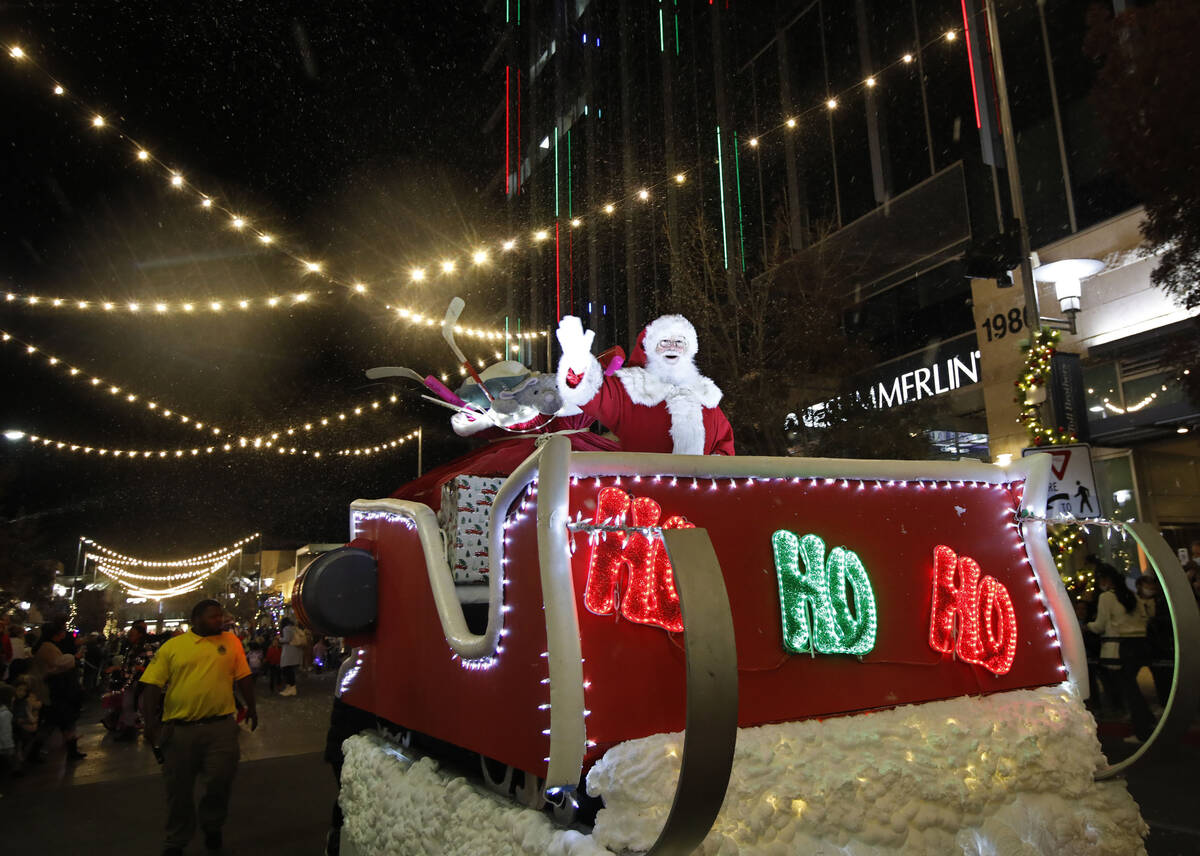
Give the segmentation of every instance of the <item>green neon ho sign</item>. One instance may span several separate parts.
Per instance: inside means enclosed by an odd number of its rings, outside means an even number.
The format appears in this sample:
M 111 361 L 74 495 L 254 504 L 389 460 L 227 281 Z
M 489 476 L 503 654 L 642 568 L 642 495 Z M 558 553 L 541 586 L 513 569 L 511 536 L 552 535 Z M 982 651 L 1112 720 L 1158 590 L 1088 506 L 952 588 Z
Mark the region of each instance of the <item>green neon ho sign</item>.
M 877 609 L 872 587 L 865 567 L 856 553 L 843 547 L 836 547 L 827 554 L 824 541 L 814 533 L 798 537 L 789 530 L 777 530 L 772 539 L 781 606 L 784 648 L 793 653 L 847 654 L 862 655 L 874 649 L 877 626 Z

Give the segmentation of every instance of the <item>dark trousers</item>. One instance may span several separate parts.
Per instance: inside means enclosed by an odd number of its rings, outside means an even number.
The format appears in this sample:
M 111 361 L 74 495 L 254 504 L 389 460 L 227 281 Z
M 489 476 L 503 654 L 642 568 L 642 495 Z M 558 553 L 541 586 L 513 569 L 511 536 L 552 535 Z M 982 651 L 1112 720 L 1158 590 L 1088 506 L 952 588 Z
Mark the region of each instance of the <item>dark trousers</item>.
M 269 683 L 269 691 L 274 692 L 277 686 L 281 684 L 281 676 L 280 667 L 277 665 L 268 665 Z
M 282 669 L 284 683 L 289 686 L 296 686 L 296 672 L 297 666 L 284 666 Z
M 204 784 L 204 793 L 199 802 L 199 823 L 206 835 L 219 832 L 226 818 L 232 785 L 240 755 L 237 724 L 231 716 L 216 721 L 190 724 L 170 723 L 165 725 L 161 745 L 164 758 L 163 769 L 167 795 L 166 847 L 185 848 L 195 833 L 197 814 L 195 799 L 195 784 L 198 776 Z
M 1137 677 L 1142 666 L 1149 666 L 1152 661 L 1148 643 L 1144 637 L 1126 637 L 1120 641 L 1120 678 L 1122 693 L 1131 716 L 1134 734 L 1144 741 L 1149 737 L 1154 727 L 1154 720 L 1148 705 L 1138 686 Z

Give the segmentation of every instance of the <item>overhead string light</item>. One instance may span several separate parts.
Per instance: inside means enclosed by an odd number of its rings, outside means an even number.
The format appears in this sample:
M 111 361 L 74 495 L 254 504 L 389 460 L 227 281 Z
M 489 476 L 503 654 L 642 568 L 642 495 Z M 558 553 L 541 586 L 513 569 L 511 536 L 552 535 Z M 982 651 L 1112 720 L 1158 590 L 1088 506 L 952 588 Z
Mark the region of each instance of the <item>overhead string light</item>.
M 245 546 L 260 537 L 261 533 L 254 532 L 228 545 L 212 550 L 178 559 L 162 560 L 151 560 L 124 554 L 85 536 L 80 538 L 80 542 L 88 548 L 109 557 L 122 565 L 128 565 L 142 567 L 172 568 L 196 566 L 209 564 L 225 556 L 240 553 Z
M 111 122 L 79 100 L 72 99 L 91 119 L 96 130 L 134 145 L 134 163 L 153 165 L 162 171 L 172 186 L 197 197 L 202 210 L 223 215 L 230 228 L 292 259 L 297 265 L 299 275 L 317 275 L 358 295 L 365 296 L 371 293 L 370 285 L 358 280 L 349 280 L 329 273 L 323 264 L 290 249 L 273 234 L 260 230 L 245 214 L 224 206 L 217 197 L 203 192 L 188 181 L 185 176 L 119 131 L 114 134 Z M 797 130 L 805 116 L 837 110 L 848 97 L 860 92 L 877 92 L 884 86 L 884 75 L 913 65 L 916 53 L 941 45 L 957 44 L 959 32 L 956 28 L 948 28 L 911 51 L 905 53 L 860 81 L 837 92 L 829 93 L 810 108 L 780 118 L 776 125 L 765 130 L 738 135 L 739 145 L 758 152 L 769 139 Z M 422 282 L 455 275 L 457 270 L 490 265 L 495 251 L 501 256 L 521 249 L 536 250 L 549 241 L 554 228 L 531 226 L 521 234 L 485 242 L 455 257 L 442 256 L 424 263 L 411 265 L 404 274 L 411 282 Z M 602 222 L 627 205 L 640 207 L 656 201 L 665 189 L 687 185 L 690 175 L 686 171 L 667 174 L 655 181 L 645 182 L 624 196 L 605 200 L 589 211 L 581 211 L 566 222 L 573 231 L 585 228 L 593 221 Z M 454 328 L 457 335 L 489 341 L 538 339 L 549 336 L 546 329 L 515 333 L 496 328 L 464 326 Z M 433 328 L 441 326 L 441 316 L 407 306 L 384 304 L 396 317 L 415 326 Z M 28 62 L 38 68 L 54 87 L 54 95 L 64 96 L 63 86 L 44 69 L 32 62 L 20 47 L 12 45 L 9 54 L 15 61 Z
M 256 298 L 242 297 L 217 299 L 211 298 L 162 300 L 151 297 L 121 300 L 56 297 L 9 291 L 4 293 L 4 303 L 16 306 L 104 313 L 147 316 L 220 314 L 245 312 L 264 309 L 286 309 L 295 307 L 316 305 L 310 292 L 299 292 Z
M 162 574 L 141 574 L 113 565 L 114 558 L 97 553 L 86 553 L 87 559 L 106 564 L 113 568 L 113 572 L 122 578 L 134 581 L 168 582 L 181 581 L 189 581 L 208 574 L 213 565 L 226 563 L 241 553 L 240 549 L 206 561 L 197 567 L 184 571 Z
M 337 450 L 334 454 L 341 456 L 368 456 L 382 453 L 401 446 L 410 441 L 419 438 L 420 431 L 413 431 L 402 436 L 380 444 L 369 446 Z
M 835 93 L 831 93 L 810 108 L 784 116 L 774 126 L 762 131 L 737 134 L 738 145 L 758 152 L 771 138 L 795 131 L 805 117 L 837 110 L 848 97 L 860 92 L 881 90 L 884 74 L 912 65 L 915 59 L 914 52 L 907 52 L 862 80 Z M 589 223 L 610 218 L 625 206 L 641 207 L 659 199 L 668 188 L 681 186 L 688 182 L 688 172 L 673 172 L 650 182 L 644 182 L 636 189 L 621 197 L 613 197 L 601 203 L 592 211 L 582 212 L 569 221 L 571 229 L 583 228 Z M 948 28 L 918 47 L 916 51 L 924 51 L 940 44 L 955 43 L 958 38 L 958 29 Z M 535 247 L 548 240 L 554 229 L 532 227 L 524 244 Z M 507 252 L 521 245 L 516 237 L 503 242 L 503 247 Z
M 92 130 L 129 149 L 129 159 L 134 165 L 157 170 L 170 187 L 195 199 L 201 212 L 212 215 L 220 221 L 222 228 L 237 233 L 257 245 L 290 259 L 300 277 L 318 277 L 345 290 L 348 295 L 373 299 L 371 285 L 359 279 L 345 277 L 332 272 L 327 264 L 295 249 L 285 240 L 258 223 L 243 211 L 232 208 L 217 195 L 205 192 L 176 167 L 162 160 L 148 147 L 139 142 L 104 115 L 67 90 L 57 78 L 30 57 L 22 46 L 10 45 L 7 52 L 12 61 L 37 69 L 45 78 L 53 97 L 68 100 L 79 108 Z M 425 265 L 412 268 L 412 280 L 424 279 L 427 268 L 443 277 L 454 276 L 460 268 L 482 268 L 490 263 L 493 249 L 503 252 L 515 248 L 515 242 L 497 241 L 494 248 L 478 244 L 458 257 L 443 256 Z M 514 333 L 501 328 L 464 327 L 455 331 L 469 338 L 491 341 L 510 339 L 530 340 L 547 337 L 548 330 L 530 330 Z M 424 314 L 413 306 L 393 306 L 395 316 L 416 326 L 426 326 L 419 320 Z M 115 301 L 84 301 L 102 306 L 111 305 L 114 312 L 119 304 Z M 293 302 L 302 303 L 308 300 L 306 291 L 293 295 Z M 62 297 L 61 309 L 72 302 Z M 181 302 L 175 304 L 187 312 Z M 191 306 L 200 307 L 200 300 Z
M 296 455 L 322 459 L 324 452 L 288 446 L 269 440 L 257 440 L 252 442 L 242 438 L 235 442 L 227 441 L 218 445 L 166 448 L 127 448 L 96 444 L 92 445 L 53 438 L 16 429 L 4 430 L 4 438 L 11 442 L 28 442 L 31 446 L 61 453 L 125 460 L 173 460 L 197 458 L 211 455 L 244 451 L 273 452 L 279 455 Z
M 28 442 L 34 447 L 67 454 L 126 460 L 153 461 L 190 459 L 240 451 L 272 452 L 279 456 L 296 456 L 323 460 L 336 456 L 369 456 L 395 449 L 420 436 L 420 430 L 415 430 L 396 438 L 373 445 L 329 451 L 300 448 L 270 439 L 254 439 L 240 438 L 235 442 L 227 441 L 219 445 L 185 448 L 116 448 L 109 446 L 89 445 L 57 439 L 10 428 L 2 433 L 9 442 Z
M 129 579 L 122 569 L 103 561 L 98 561 L 95 566 L 96 570 L 108 577 L 123 588 L 129 596 L 157 600 L 162 600 L 196 591 L 212 576 L 228 566 L 229 559 L 217 563 L 204 570 L 202 574 L 164 588 L 153 588 Z
M 326 428 L 348 424 L 362 417 L 382 412 L 399 403 L 400 399 L 396 394 L 364 400 L 340 411 L 309 417 L 302 421 L 293 422 L 281 427 L 268 428 L 246 433 L 230 433 L 218 426 L 165 406 L 156 400 L 133 391 L 123 385 L 103 379 L 4 330 L 0 330 L 0 346 L 12 346 L 20 348 L 30 359 L 44 359 L 47 366 L 115 401 L 156 414 L 211 436 L 237 438 L 229 440 L 243 446 L 249 443 L 267 443 L 268 449 L 289 437 L 308 435 Z

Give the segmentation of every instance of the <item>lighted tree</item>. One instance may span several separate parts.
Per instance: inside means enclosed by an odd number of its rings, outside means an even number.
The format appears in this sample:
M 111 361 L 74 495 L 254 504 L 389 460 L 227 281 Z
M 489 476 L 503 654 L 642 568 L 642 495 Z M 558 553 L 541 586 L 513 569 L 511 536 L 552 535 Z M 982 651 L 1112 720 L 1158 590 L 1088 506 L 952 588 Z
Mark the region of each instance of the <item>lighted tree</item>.
M 1141 231 L 1160 259 L 1151 279 L 1189 309 L 1200 306 L 1200 171 L 1196 159 L 1196 142 L 1200 137 L 1200 115 L 1192 106 L 1200 102 L 1200 77 L 1196 73 L 1196 53 L 1200 38 L 1200 5 L 1192 0 L 1161 0 L 1144 6 L 1132 6 L 1117 16 L 1097 4 L 1090 13 L 1086 50 L 1101 63 L 1093 92 L 1093 102 L 1111 146 L 1114 165 L 1142 200 L 1147 214 Z M 1170 348 L 1180 369 L 1200 364 L 1200 325 L 1195 325 Z M 1200 372 L 1181 377 L 1194 401 L 1200 399 Z
M 773 455 L 796 454 L 825 457 L 926 458 L 930 448 L 914 407 L 880 411 L 859 393 L 862 372 L 877 362 L 869 350 L 846 334 L 843 321 L 845 287 L 836 283 L 830 272 L 842 259 L 828 259 L 819 240 L 812 251 L 789 259 L 781 238 L 772 254 L 780 263 L 753 279 L 730 275 L 724 265 L 720 234 L 701 213 L 681 227 L 677 243 L 671 244 L 673 281 L 658 303 L 658 311 L 683 313 L 696 326 L 701 344 L 699 363 L 724 391 L 722 406 L 733 424 L 739 453 Z M 797 424 L 784 431 L 785 416 L 791 411 L 802 411 L 813 404 L 824 404 L 820 424 Z M 775 236 L 787 234 L 783 228 L 774 229 Z

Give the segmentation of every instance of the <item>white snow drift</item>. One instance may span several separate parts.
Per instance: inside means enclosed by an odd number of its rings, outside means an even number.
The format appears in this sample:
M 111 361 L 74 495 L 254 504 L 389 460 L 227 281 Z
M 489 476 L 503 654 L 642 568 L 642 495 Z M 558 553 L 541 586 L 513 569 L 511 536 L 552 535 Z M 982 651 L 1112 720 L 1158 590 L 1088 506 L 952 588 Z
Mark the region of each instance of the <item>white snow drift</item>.
M 909 706 L 868 714 L 740 729 L 732 775 L 722 812 L 699 852 L 724 856 L 735 854 L 962 854 L 966 856 L 1032 856 L 1036 854 L 1141 855 L 1147 827 L 1122 781 L 1095 783 L 1093 773 L 1104 763 L 1093 720 L 1074 691 L 1067 685 Z M 464 780 L 442 773 L 429 758 L 410 764 L 377 738 L 358 737 L 347 740 L 342 797 L 349 834 L 364 854 L 589 854 L 650 848 L 670 807 L 680 762 L 682 734 L 668 734 L 632 741 L 610 749 L 588 774 L 588 790 L 606 801 L 591 836 L 555 828 L 546 814 L 508 804 Z

